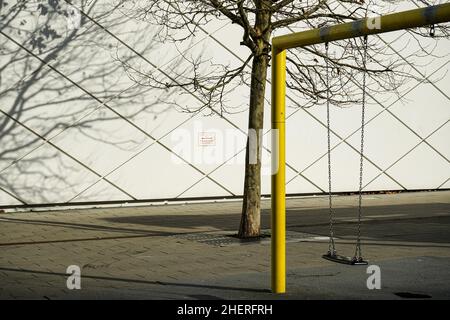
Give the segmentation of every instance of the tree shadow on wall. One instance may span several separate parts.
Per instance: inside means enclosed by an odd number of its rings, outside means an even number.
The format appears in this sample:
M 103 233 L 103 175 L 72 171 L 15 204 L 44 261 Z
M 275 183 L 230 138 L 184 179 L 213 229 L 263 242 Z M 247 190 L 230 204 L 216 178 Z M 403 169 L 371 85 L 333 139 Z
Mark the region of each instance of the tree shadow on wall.
M 18 3 L 0 1 L 0 193 L 9 195 L 5 200 L 22 204 L 60 202 L 69 201 L 94 186 L 96 194 L 101 194 L 107 188 L 112 189 L 123 198 L 129 199 L 130 195 L 126 191 L 108 180 L 107 168 L 93 166 L 94 161 L 104 163 L 115 150 L 133 154 L 155 140 L 130 124 L 136 120 L 157 121 L 177 104 L 175 90 L 154 93 L 149 87 L 131 81 L 121 63 L 129 63 L 139 58 L 102 28 L 107 29 L 133 47 L 138 46 L 142 55 L 149 55 L 158 48 L 158 43 L 152 40 L 156 35 L 149 31 L 141 32 L 144 25 L 134 24 L 111 4 L 83 0 L 77 2 L 77 7 L 100 23 L 102 27 L 96 24 L 65 1 L 27 1 Z M 177 61 L 168 62 L 167 67 L 176 70 Z M 124 134 L 124 127 L 136 134 Z M 97 150 L 111 150 L 108 156 Z M 68 22 L 79 18 L 77 26 Z

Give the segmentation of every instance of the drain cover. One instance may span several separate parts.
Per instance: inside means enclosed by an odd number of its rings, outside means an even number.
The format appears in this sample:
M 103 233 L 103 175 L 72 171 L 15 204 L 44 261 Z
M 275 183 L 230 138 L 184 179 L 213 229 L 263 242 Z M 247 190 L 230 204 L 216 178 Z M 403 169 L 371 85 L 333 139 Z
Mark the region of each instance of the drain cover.
M 260 244 L 269 244 L 271 235 L 270 234 L 270 230 L 263 230 L 260 237 L 253 238 L 247 239 L 241 239 L 237 237 L 236 233 L 232 232 L 223 232 L 203 233 L 183 234 L 175 235 L 176 238 L 189 240 L 210 245 L 218 246 L 237 245 Z M 309 234 L 291 231 L 286 231 L 286 242 L 292 242 L 318 240 L 316 236 Z
M 270 238 L 270 234 L 262 234 L 261 237 L 256 238 L 252 239 L 241 239 L 237 238 L 236 234 L 232 233 L 228 234 L 220 233 L 221 234 L 215 233 L 203 233 L 199 234 L 188 234 L 178 235 L 175 237 L 179 238 L 194 241 L 201 243 L 217 246 L 233 245 L 246 244 L 257 243 L 261 243 L 262 240 L 266 238 Z

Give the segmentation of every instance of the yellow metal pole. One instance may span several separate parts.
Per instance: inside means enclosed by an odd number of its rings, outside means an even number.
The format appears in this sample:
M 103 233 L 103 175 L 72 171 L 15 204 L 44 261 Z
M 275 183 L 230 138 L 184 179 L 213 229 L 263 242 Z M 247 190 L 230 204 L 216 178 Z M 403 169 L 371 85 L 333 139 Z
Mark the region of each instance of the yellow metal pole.
M 285 232 L 286 227 L 285 196 L 285 110 L 286 50 L 279 50 L 273 47 L 272 54 L 272 119 L 272 178 L 271 191 L 272 195 L 271 200 L 271 226 L 272 230 L 271 241 L 271 257 L 272 273 L 271 278 L 272 292 L 277 293 L 285 293 L 286 275 Z
M 450 3 L 438 5 L 406 11 L 370 18 L 366 18 L 347 23 L 300 32 L 276 37 L 272 39 L 272 45 L 280 50 L 311 45 L 321 43 L 357 37 L 367 35 L 383 33 L 410 28 L 424 27 L 428 25 L 441 23 L 450 21 Z

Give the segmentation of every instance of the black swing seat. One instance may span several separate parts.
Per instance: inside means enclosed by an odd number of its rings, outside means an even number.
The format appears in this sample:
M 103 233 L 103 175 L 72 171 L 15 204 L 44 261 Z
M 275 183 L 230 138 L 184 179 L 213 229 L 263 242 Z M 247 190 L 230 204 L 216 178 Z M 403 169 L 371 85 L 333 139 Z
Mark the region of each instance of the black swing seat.
M 362 259 L 360 259 L 360 260 L 348 257 L 335 254 L 336 255 L 333 255 L 328 253 L 321 256 L 325 259 L 333 262 L 350 265 L 368 265 L 368 262 Z

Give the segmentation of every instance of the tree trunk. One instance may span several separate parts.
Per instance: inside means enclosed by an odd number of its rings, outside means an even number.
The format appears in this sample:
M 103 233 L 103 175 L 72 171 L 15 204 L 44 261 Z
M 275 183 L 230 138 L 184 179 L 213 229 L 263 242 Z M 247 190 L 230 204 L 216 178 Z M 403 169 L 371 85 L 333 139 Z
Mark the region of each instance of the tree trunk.
M 255 45 L 253 62 L 252 67 L 248 128 L 249 128 L 249 138 L 253 133 L 253 141 L 256 144 L 252 147 L 247 139 L 244 190 L 242 213 L 238 237 L 243 238 L 260 237 L 261 181 L 261 166 L 262 134 L 264 115 L 264 102 L 266 85 L 267 71 L 269 63 L 270 52 L 271 18 L 270 9 L 272 4 L 272 0 L 259 0 L 254 2 L 257 8 L 254 30 L 257 35 L 253 40 Z M 250 153 L 256 151 L 256 155 Z
M 249 163 L 250 155 L 250 147 L 249 140 L 247 140 L 244 191 L 242 213 L 238 237 L 243 238 L 258 237 L 260 234 L 260 219 L 261 179 L 261 136 L 263 127 L 264 111 L 264 104 L 266 81 L 268 62 L 268 54 L 262 54 L 255 57 L 253 61 L 252 70 L 250 99 L 249 118 L 249 132 L 252 130 L 256 135 L 256 163 Z

